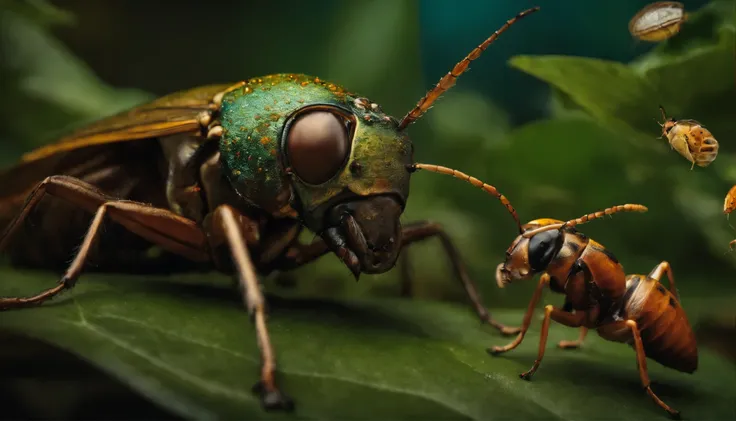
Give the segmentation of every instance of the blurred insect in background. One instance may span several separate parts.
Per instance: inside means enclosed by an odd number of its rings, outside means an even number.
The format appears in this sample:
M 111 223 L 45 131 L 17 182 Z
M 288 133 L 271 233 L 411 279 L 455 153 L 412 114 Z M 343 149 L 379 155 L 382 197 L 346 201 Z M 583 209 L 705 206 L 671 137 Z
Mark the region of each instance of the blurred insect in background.
M 728 192 L 725 197 L 723 211 L 724 214 L 728 216 L 736 209 L 736 185 L 734 185 Z
M 332 251 L 357 279 L 361 273 L 382 273 L 394 267 L 401 249 L 413 243 L 438 236 L 479 318 L 507 335 L 519 332 L 494 321 L 482 303 L 477 290 L 448 235 L 439 224 L 423 220 L 402 226 L 400 219 L 407 202 L 414 147 L 405 129 L 420 118 L 490 44 L 516 21 L 540 9 L 536 6 L 509 20 L 449 71 L 400 121 L 384 113 L 378 104 L 322 79 L 300 74 L 268 75 L 233 84 L 212 85 L 172 94 L 83 128 L 57 142 L 24 155 L 20 163 L 1 174 L 0 224 L 6 227 L 0 241 L 0 248 L 7 251 L 15 265 L 60 270 L 64 273 L 57 285 L 30 297 L 0 297 L 0 311 L 35 306 L 73 287 L 92 255 L 98 271 L 125 271 L 142 273 L 194 267 L 234 274 L 255 327 L 261 359 L 260 379 L 253 389 L 266 409 L 293 409 L 293 401 L 277 387 L 275 354 L 267 330 L 265 303 L 257 277 L 276 270 L 285 271 L 303 266 Z M 304 227 L 319 235 L 317 240 L 307 245 L 298 240 Z M 158 261 L 147 258 L 152 244 L 164 250 Z M 75 256 L 69 265 L 69 252 L 78 246 Z
M 634 37 L 642 41 L 653 42 L 659 42 L 670 38 L 679 32 L 682 24 L 688 19 L 688 15 L 684 11 L 684 5 L 679 2 L 656 2 L 646 6 L 637 13 L 630 21 L 628 27 L 630 34 Z
M 703 126 L 698 121 L 692 120 L 676 120 L 672 118 L 667 119 L 664 107 L 659 107 L 664 122 L 658 123 L 662 128 L 662 134 L 659 138 L 666 137 L 672 148 L 692 163 L 691 170 L 697 165 L 700 167 L 706 167 L 712 163 L 716 158 L 719 150 L 719 143 L 713 136 L 710 131 Z
M 734 185 L 728 192 L 725 197 L 724 201 L 723 212 L 728 218 L 733 211 L 736 210 L 736 185 Z M 736 246 L 736 239 L 729 242 L 729 248 L 733 251 Z

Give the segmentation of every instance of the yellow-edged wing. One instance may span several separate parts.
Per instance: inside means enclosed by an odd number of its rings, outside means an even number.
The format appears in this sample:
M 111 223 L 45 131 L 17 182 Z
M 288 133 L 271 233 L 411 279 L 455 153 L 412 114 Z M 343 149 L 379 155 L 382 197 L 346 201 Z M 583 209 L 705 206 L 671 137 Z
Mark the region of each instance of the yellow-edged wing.
M 105 118 L 83 128 L 67 136 L 52 144 L 34 150 L 22 156 L 21 162 L 29 162 L 39 160 L 55 154 L 93 145 L 166 136 L 179 133 L 192 132 L 198 132 L 201 128 L 198 117 L 203 111 L 209 110 L 213 97 L 219 93 L 227 91 L 231 87 L 240 85 L 226 84 L 205 86 L 184 91 L 165 96 L 145 105 Z
M 118 168 L 117 175 L 136 173 L 132 168 L 124 169 L 133 165 L 152 165 L 140 152 L 145 146 L 131 143 L 128 148 L 125 142 L 148 139 L 180 133 L 201 131 L 199 119 L 200 113 L 209 110 L 214 97 L 242 85 L 238 84 L 211 85 L 174 93 L 133 109 L 102 119 L 76 131 L 54 143 L 42 147 L 25 154 L 17 165 L 0 172 L 0 221 L 15 214 L 33 188 L 46 177 L 54 175 L 68 175 L 84 179 L 98 178 L 101 183 L 111 177 L 95 177 L 90 171 L 98 173 Z

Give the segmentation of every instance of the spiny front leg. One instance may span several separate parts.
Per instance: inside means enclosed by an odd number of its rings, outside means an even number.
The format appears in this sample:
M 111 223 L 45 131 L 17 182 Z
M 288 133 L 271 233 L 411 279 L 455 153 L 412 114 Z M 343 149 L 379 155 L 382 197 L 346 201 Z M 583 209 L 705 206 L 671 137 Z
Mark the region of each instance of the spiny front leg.
M 0 298 L 0 310 L 19 308 L 38 305 L 64 291 L 73 287 L 87 260 L 89 253 L 98 237 L 106 217 L 122 225 L 132 232 L 170 251 L 197 261 L 209 261 L 205 238 L 199 227 L 192 221 L 177 215 L 170 211 L 135 202 L 119 200 L 104 194 L 88 183 L 72 177 L 64 176 L 52 176 L 40 183 L 29 196 L 19 215 L 6 229 L 0 242 L 0 249 L 6 247 L 13 235 L 24 220 L 45 195 L 50 195 L 67 201 L 94 214 L 93 220 L 75 257 L 57 285 L 31 297 L 8 297 Z
M 522 331 L 520 327 L 509 327 L 493 319 L 481 301 L 480 295 L 474 282 L 469 276 L 466 268 L 456 248 L 447 234 L 439 224 L 425 221 L 420 221 L 405 226 L 402 233 L 402 248 L 419 241 L 438 236 L 441 241 L 444 251 L 451 261 L 455 275 L 462 284 L 470 301 L 479 317 L 485 323 L 487 323 L 499 330 L 503 335 L 515 335 Z
M 231 207 L 226 205 L 220 205 L 212 214 L 210 218 L 206 223 L 208 227 L 212 246 L 217 247 L 224 241 L 229 247 L 232 259 L 235 265 L 245 305 L 255 325 L 258 344 L 262 361 L 260 379 L 253 388 L 253 392 L 260 395 L 262 406 L 268 410 L 277 409 L 291 411 L 294 406 L 293 401 L 277 387 L 275 377 L 276 364 L 274 351 L 270 339 L 266 323 L 265 302 L 250 254 L 242 234 L 242 224 L 248 219 Z

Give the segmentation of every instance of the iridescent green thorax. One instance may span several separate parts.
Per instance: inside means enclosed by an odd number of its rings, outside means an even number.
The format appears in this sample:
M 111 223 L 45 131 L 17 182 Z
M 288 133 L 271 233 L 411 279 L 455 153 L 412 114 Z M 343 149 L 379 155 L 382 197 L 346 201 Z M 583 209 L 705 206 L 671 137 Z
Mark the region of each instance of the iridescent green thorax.
M 309 212 L 347 188 L 358 195 L 395 192 L 405 198 L 408 193 L 408 173 L 405 166 L 411 163 L 412 147 L 408 137 L 397 131 L 397 122 L 382 112 L 380 108 L 366 99 L 345 91 L 342 87 L 315 77 L 298 74 L 276 74 L 248 80 L 244 86 L 224 95 L 220 117 L 223 130 L 220 148 L 227 176 L 242 196 L 254 205 L 273 213 L 290 212 L 290 197 L 296 192 L 303 211 Z M 334 105 L 355 116 L 356 126 L 348 162 L 340 173 L 329 181 L 318 186 L 306 185 L 296 178 L 290 178 L 283 167 L 282 139 L 284 126 L 290 116 L 302 108 L 317 104 Z
M 307 104 L 318 102 L 337 103 L 344 103 L 345 94 L 343 89 L 334 85 L 326 86 L 317 79 L 303 75 L 287 74 L 279 74 L 251 79 L 241 88 L 226 94 L 223 99 L 220 117 L 223 130 L 220 147 L 227 176 L 245 199 L 253 204 L 270 212 L 275 212 L 287 205 L 290 195 L 289 183 L 280 164 L 280 138 L 285 120 L 295 111 Z

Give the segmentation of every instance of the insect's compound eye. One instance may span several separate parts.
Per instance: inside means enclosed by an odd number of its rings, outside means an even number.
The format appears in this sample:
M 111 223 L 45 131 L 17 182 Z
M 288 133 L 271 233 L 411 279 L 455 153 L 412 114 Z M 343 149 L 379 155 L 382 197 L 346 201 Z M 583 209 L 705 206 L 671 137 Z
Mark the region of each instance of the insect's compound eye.
M 289 164 L 294 173 L 306 183 L 315 185 L 324 183 L 334 177 L 345 164 L 350 148 L 350 142 L 349 121 L 333 112 L 322 110 L 314 110 L 297 117 L 291 126 L 287 135 L 286 146 Z
M 529 266 L 536 272 L 545 270 L 560 249 L 565 235 L 559 230 L 551 230 L 542 232 L 533 236 L 530 240 L 528 250 Z

